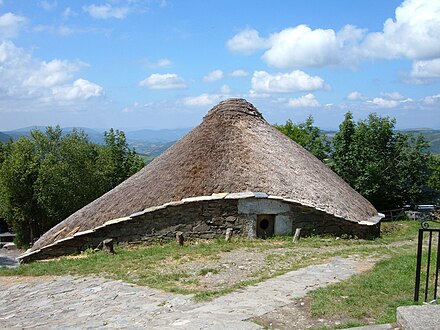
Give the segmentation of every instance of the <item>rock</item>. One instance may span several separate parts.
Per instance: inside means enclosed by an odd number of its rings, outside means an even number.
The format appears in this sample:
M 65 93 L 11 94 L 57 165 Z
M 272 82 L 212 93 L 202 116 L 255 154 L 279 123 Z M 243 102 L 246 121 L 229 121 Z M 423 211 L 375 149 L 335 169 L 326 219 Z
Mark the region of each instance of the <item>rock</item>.
M 5 249 L 10 250 L 17 250 L 17 246 L 14 243 L 10 242 L 8 244 L 7 242 L 4 246 Z

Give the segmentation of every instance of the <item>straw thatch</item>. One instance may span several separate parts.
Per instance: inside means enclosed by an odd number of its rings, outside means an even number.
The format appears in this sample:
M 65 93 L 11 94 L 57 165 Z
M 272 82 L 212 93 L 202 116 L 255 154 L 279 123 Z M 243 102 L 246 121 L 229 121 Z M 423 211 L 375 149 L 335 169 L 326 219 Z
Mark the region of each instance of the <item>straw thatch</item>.
M 188 197 L 209 195 L 215 193 L 253 191 L 288 198 L 350 221 L 358 222 L 367 220 L 377 214 L 375 208 L 318 159 L 267 123 L 253 105 L 242 99 L 230 99 L 220 103 L 209 111 L 202 123 L 181 139 L 163 154 L 137 173 L 98 199 L 73 214 L 42 236 L 33 246 L 33 251 L 62 238 L 71 236 L 76 232 L 91 229 L 101 225 L 109 220 L 124 217 L 147 208 Z

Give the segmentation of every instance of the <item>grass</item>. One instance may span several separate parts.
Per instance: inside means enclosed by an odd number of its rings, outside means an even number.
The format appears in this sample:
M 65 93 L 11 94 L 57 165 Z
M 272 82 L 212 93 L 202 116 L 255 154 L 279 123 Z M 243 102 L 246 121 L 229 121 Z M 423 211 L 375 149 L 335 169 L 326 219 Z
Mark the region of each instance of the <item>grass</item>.
M 292 237 L 276 237 L 265 240 L 250 240 L 235 238 L 228 243 L 223 239 L 186 242 L 182 248 L 173 242 L 150 245 L 132 246 L 116 246 L 116 255 L 109 255 L 100 251 L 89 250 L 75 257 L 64 257 L 53 260 L 22 265 L 14 269 L 0 268 L 0 276 L 17 275 L 29 276 L 52 275 L 97 275 L 182 294 L 194 294 L 194 300 L 208 300 L 212 298 L 293 270 L 314 264 L 322 263 L 334 256 L 360 256 L 381 259 L 372 270 L 356 275 L 345 281 L 312 292 L 311 314 L 315 317 L 323 317 L 336 318 L 344 316 L 349 321 L 343 326 L 364 324 L 371 321 L 378 323 L 395 322 L 395 311 L 397 306 L 412 304 L 415 267 L 416 239 L 419 223 L 414 221 L 382 223 L 382 237 L 375 240 L 342 239 L 331 236 L 317 236 L 302 238 L 299 243 L 292 243 Z M 207 287 L 202 284 L 204 277 L 221 275 L 225 270 L 218 261 L 223 253 L 236 250 L 264 254 L 264 265 L 253 270 L 243 280 L 214 287 Z M 193 263 L 201 266 L 193 269 L 186 266 Z

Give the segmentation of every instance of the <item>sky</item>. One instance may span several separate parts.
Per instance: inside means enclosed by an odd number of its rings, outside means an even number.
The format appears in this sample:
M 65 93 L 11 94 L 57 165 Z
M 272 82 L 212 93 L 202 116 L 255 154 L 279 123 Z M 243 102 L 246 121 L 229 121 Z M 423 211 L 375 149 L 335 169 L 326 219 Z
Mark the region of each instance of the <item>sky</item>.
M 59 125 L 63 127 L 116 128 L 126 130 L 144 129 L 187 128 L 198 125 L 210 108 L 222 100 L 233 97 L 245 98 L 257 107 L 269 123 L 300 122 L 312 115 L 316 126 L 322 129 L 336 129 L 350 110 L 356 120 L 365 119 L 371 112 L 395 118 L 399 129 L 420 128 L 440 129 L 440 0 L 434 0 L 333 0 L 274 0 L 270 1 L 256 0 L 94 0 L 90 1 L 44 0 L 0 0 L 0 132 L 35 125 Z

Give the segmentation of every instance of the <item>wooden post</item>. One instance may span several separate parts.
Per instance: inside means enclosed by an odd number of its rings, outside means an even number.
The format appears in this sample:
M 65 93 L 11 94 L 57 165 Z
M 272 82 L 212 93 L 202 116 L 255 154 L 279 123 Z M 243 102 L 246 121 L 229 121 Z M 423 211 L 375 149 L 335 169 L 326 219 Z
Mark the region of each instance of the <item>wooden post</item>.
M 295 233 L 293 239 L 293 243 L 297 243 L 298 242 L 300 238 L 301 228 L 296 228 Z
M 179 246 L 183 246 L 184 244 L 184 239 L 183 232 L 179 231 L 177 232 L 176 233 L 176 241 Z
M 114 253 L 113 239 L 104 239 L 106 240 L 102 241 L 102 247 L 103 251 L 105 251 L 109 253 L 114 254 L 115 252 Z
M 231 240 L 233 233 L 233 228 L 228 228 L 227 227 L 226 232 L 225 240 L 228 242 Z

